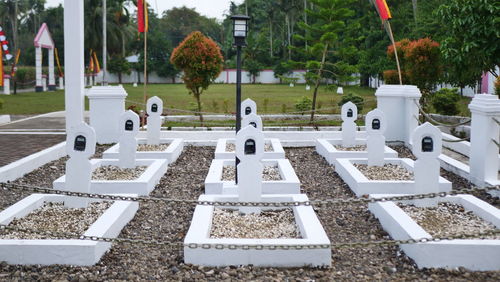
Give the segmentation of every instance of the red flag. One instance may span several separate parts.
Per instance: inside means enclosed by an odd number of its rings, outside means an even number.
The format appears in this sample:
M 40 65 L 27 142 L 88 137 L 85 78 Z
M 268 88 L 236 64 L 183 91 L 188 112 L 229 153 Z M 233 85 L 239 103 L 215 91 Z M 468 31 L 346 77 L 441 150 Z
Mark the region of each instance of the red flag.
M 147 0 L 138 0 L 137 4 L 138 10 L 138 14 L 137 12 L 138 18 L 138 32 L 142 33 L 147 32 L 148 32 L 148 17 Z
M 391 18 L 392 18 L 389 8 L 386 2 L 386 0 L 375 0 L 379 13 L 380 16 L 382 20 L 387 20 Z

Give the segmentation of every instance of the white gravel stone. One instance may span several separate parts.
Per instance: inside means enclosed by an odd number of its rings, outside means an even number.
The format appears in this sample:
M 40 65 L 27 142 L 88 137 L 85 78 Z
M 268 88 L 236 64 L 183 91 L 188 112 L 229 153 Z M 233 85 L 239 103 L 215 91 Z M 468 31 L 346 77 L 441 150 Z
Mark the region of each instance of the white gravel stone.
M 295 222 L 293 212 L 291 209 L 278 210 L 274 211 L 265 211 L 258 214 L 249 214 L 245 215 L 241 214 L 236 210 L 227 210 L 215 207 L 210 238 L 231 238 L 272 239 L 301 238 L 300 233 Z
M 354 164 L 354 166 L 370 180 L 376 180 L 409 181 L 414 180 L 414 176 L 412 172 L 409 171 L 403 167 L 398 165 L 388 164 L 384 164 L 386 165 L 380 167 L 376 166 L 369 167 L 368 165 L 362 164 Z
M 74 233 L 81 235 L 111 206 L 112 202 L 95 202 L 89 204 L 88 208 L 67 208 L 61 203 L 46 203 L 40 208 L 33 211 L 26 216 L 18 219 L 14 219 L 8 226 L 20 228 L 33 229 L 42 231 Z M 66 239 L 64 238 L 58 238 L 49 236 L 30 233 L 9 231 L 0 235 L 0 239 Z
M 344 147 L 340 145 L 336 145 L 333 147 L 339 151 L 367 151 L 367 149 L 366 145 L 360 145 L 349 147 Z
M 144 172 L 147 168 L 147 166 L 138 166 L 135 168 L 122 168 L 115 166 L 110 165 L 108 166 L 101 166 L 97 168 L 97 169 L 93 171 L 92 180 L 108 180 L 106 181 L 115 180 L 134 180 L 140 177 Z
M 262 180 L 265 181 L 278 181 L 282 180 L 282 178 L 278 167 L 276 166 L 264 166 Z M 234 181 L 235 179 L 235 167 L 233 166 L 224 166 L 223 169 L 221 180 L 224 181 Z
M 141 152 L 148 151 L 156 151 L 154 152 L 162 151 L 166 151 L 170 144 L 168 143 L 163 143 L 165 144 L 153 145 L 143 144 L 139 144 L 137 147 L 137 151 L 143 151 Z
M 488 231 L 496 229 L 494 225 L 484 220 L 476 215 L 471 211 L 464 209 L 464 207 L 458 204 L 446 202 L 442 202 L 436 207 L 423 208 L 410 205 L 399 205 L 403 210 L 425 230 L 432 236 L 443 237 L 450 235 Z M 500 236 L 489 236 L 490 239 L 500 239 Z
M 235 144 L 233 143 L 226 143 L 226 152 L 235 152 Z M 274 152 L 273 148 L 271 143 L 265 143 L 264 146 L 264 152 Z

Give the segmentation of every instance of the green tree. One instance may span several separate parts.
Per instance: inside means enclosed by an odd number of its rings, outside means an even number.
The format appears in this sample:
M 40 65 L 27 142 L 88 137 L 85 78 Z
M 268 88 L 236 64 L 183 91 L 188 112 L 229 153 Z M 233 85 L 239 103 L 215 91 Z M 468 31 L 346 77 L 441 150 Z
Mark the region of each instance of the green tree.
M 311 59 L 304 62 L 295 62 L 294 65 L 309 69 L 309 79 L 314 81 L 314 87 L 312 103 L 312 109 L 310 119 L 311 123 L 314 119 L 318 89 L 322 80 L 327 72 L 332 73 L 327 67 L 335 68 L 339 66 L 339 63 L 346 64 L 346 62 L 340 60 L 335 63 L 327 62 L 327 57 L 330 53 L 339 52 L 344 47 L 339 44 L 339 35 L 346 27 L 346 20 L 354 15 L 354 11 L 348 8 L 356 0 L 311 0 L 310 2 L 314 5 L 314 9 L 307 9 L 306 12 L 309 17 L 317 20 L 313 23 L 300 22 L 299 25 L 305 32 L 306 36 L 296 35 L 295 38 L 302 41 L 307 41 L 312 45 L 308 48 L 297 48 L 295 49 Z
M 494 70 L 500 63 L 500 23 L 499 19 L 500 9 L 500 3 L 496 0 L 448 0 L 445 4 L 441 5 L 435 14 L 439 19 L 442 25 L 446 26 L 446 38 L 442 43 L 441 50 L 447 66 L 453 66 L 445 70 L 450 74 L 449 79 L 453 84 L 461 87 L 464 85 L 471 85 L 474 80 L 479 78 L 482 72 L 490 72 L 496 77 L 499 75 Z
M 130 74 L 131 72 L 131 67 L 127 60 L 123 57 L 119 56 L 113 56 L 109 62 L 108 69 L 111 73 L 114 73 L 118 75 L 119 82 L 121 85 L 122 81 L 122 74 Z
M 212 40 L 203 35 L 201 32 L 196 31 L 187 36 L 173 52 L 170 59 L 171 63 L 179 69 L 183 71 L 183 80 L 190 94 L 193 94 L 197 102 L 200 121 L 203 127 L 203 122 L 202 107 L 200 97 L 204 90 L 208 89 L 209 85 L 215 80 L 222 71 L 223 59 L 219 46 Z

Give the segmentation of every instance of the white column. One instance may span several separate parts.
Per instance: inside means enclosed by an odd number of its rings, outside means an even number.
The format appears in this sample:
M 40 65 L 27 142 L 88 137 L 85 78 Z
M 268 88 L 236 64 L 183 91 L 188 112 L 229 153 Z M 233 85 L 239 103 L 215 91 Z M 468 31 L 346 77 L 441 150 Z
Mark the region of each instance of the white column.
M 84 1 L 64 0 L 64 41 L 66 86 L 65 97 L 66 123 L 66 131 L 83 121 L 84 103 L 84 12 Z
M 4 76 L 3 80 L 4 86 L 3 85 L 4 94 L 6 95 L 10 95 L 10 76 Z
M 59 89 L 62 90 L 64 89 L 64 77 L 59 77 Z
M 56 86 L 54 70 L 54 49 L 52 48 L 53 49 L 48 49 L 49 56 L 48 57 L 48 65 L 49 63 L 48 70 L 48 89 L 52 91 L 54 91 L 56 90 Z
M 119 123 L 121 115 L 125 112 L 125 100 L 127 96 L 125 89 L 121 86 L 95 86 L 88 90 L 87 96 L 89 100 L 90 124 L 95 130 L 96 134 L 97 143 L 102 144 L 118 143 L 120 136 L 120 132 Z
M 442 150 L 442 133 L 438 128 L 427 122 L 416 128 L 412 136 L 412 150 L 417 159 L 414 164 L 415 194 L 439 193 L 440 163 L 438 158 Z M 435 207 L 438 203 L 438 198 L 428 198 L 424 199 L 414 201 L 414 205 L 421 207 Z
M 36 92 L 41 92 L 43 91 L 42 72 L 42 49 L 41 47 L 37 47 L 35 48 L 36 62 L 36 88 L 35 86 Z
M 368 160 L 367 162 L 368 166 L 384 166 L 385 146 L 385 138 L 384 134 L 387 128 L 387 124 L 384 112 L 378 109 L 376 109 L 369 112 L 366 116 L 365 121 L 365 125 L 367 133 L 367 156 Z
M 160 143 L 161 125 L 162 121 L 161 117 L 163 110 L 163 101 L 156 96 L 155 96 L 148 99 L 147 104 L 147 112 L 148 116 L 147 121 L 147 144 L 152 145 L 159 145 Z
M 418 101 L 421 96 L 420 90 L 416 86 L 408 85 L 382 85 L 377 90 L 375 94 L 377 98 L 377 108 L 383 111 L 387 120 L 388 126 L 385 135 L 387 141 L 401 141 L 408 145 L 411 143 L 411 135 L 418 123 L 413 116 L 418 114 L 418 109 L 414 101 Z
M 499 126 L 494 119 L 500 121 L 500 101 L 496 95 L 482 94 L 474 95 L 473 101 L 469 104 L 469 108 L 472 114 L 471 130 L 470 169 L 470 181 L 476 185 L 483 187 L 488 185 L 487 182 L 498 183 L 498 168 L 499 170 L 498 155 L 499 149 L 494 141 L 499 142 Z

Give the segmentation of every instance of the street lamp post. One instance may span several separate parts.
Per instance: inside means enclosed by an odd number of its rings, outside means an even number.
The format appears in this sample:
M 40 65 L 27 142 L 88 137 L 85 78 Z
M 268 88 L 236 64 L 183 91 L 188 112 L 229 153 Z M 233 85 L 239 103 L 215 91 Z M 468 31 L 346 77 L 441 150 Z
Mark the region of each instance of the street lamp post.
M 248 31 L 248 22 L 250 19 L 250 17 L 243 15 L 235 15 L 230 18 L 233 20 L 233 30 L 234 44 L 237 48 L 237 70 L 236 93 L 236 132 L 237 134 L 241 127 L 241 51 L 243 46 L 246 46 L 246 39 Z M 235 181 L 238 185 L 238 178 L 237 167 L 239 163 L 239 160 L 236 156 L 235 161 L 235 171 L 236 169 L 235 177 Z

